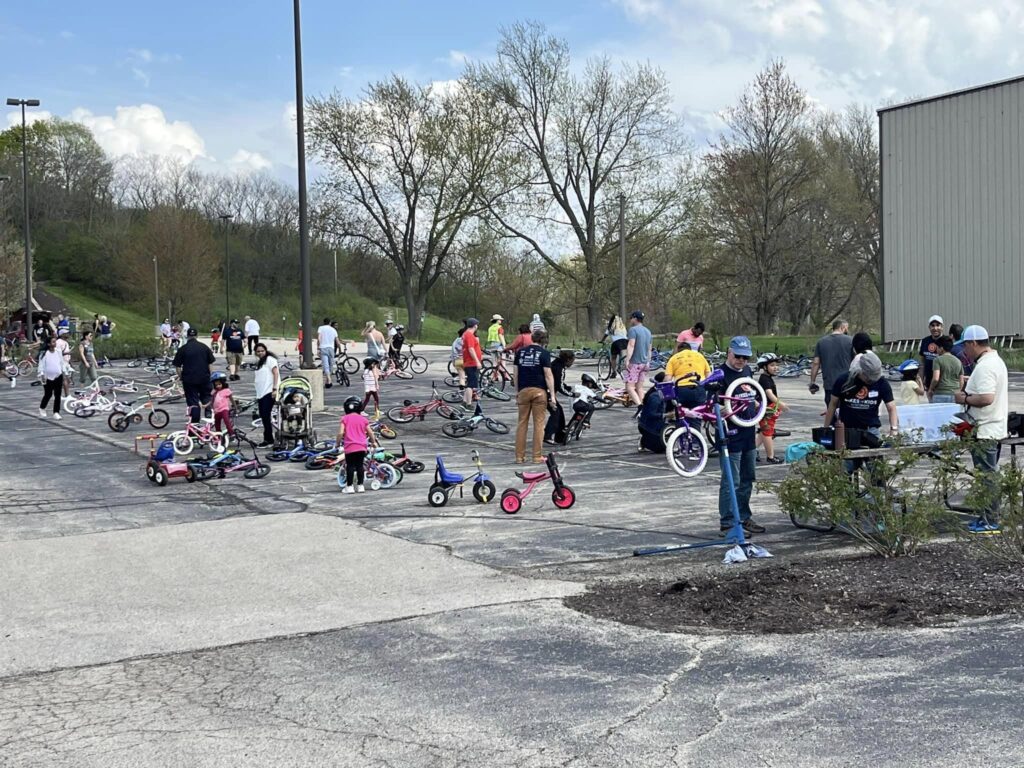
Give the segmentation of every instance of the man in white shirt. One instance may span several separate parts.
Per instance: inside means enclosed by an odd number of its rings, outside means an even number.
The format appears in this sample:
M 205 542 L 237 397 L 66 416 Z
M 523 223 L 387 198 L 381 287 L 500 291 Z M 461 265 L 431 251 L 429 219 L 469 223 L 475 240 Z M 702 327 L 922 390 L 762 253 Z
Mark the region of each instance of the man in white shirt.
M 259 343 L 260 325 L 254 318 L 246 315 L 243 329 L 248 345 L 248 353 L 252 356 L 255 345 Z
M 192 326 L 188 322 L 183 320 L 179 320 L 179 327 L 182 337 L 187 339 L 188 331 Z
M 1008 397 L 1008 375 L 1005 363 L 991 346 L 986 329 L 978 325 L 971 325 L 966 328 L 962 337 L 964 352 L 974 363 L 974 369 L 963 392 L 955 393 L 955 402 L 963 405 L 971 421 L 975 424 L 977 443 L 971 450 L 974 466 L 983 479 L 989 497 L 985 506 L 979 510 L 979 517 L 967 526 L 971 533 L 998 533 L 999 483 L 997 476 L 1000 448 L 998 441 L 1007 437 Z
M 332 384 L 331 377 L 333 372 L 334 362 L 335 348 L 338 337 L 337 331 L 330 324 L 330 319 L 325 317 L 322 324 L 318 329 L 317 334 L 318 344 L 325 381 L 325 388 L 331 388 Z

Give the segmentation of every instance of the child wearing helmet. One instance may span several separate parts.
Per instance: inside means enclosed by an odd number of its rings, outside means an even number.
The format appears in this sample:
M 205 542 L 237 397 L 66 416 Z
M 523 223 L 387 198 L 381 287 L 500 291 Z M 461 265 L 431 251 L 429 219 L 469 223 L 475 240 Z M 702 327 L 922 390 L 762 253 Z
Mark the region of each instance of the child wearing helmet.
M 342 491 L 347 494 L 364 492 L 364 462 L 370 445 L 377 447 L 376 439 L 369 421 L 362 413 L 362 407 L 358 397 L 350 396 L 343 404 L 344 414 L 341 418 L 335 444 L 341 446 L 345 455 L 346 469 L 346 484 Z
M 233 425 L 230 414 L 235 405 L 233 394 L 228 385 L 227 375 L 222 372 L 216 372 L 211 375 L 211 382 L 213 389 L 213 406 L 214 426 L 216 430 L 224 429 L 229 436 L 234 436 Z
M 379 400 L 379 361 L 375 358 L 369 357 L 364 359 L 363 363 L 364 369 L 362 374 L 362 378 L 364 386 L 364 398 L 361 405 L 361 410 L 365 410 L 368 405 L 371 398 L 375 401 L 375 416 L 379 418 L 380 405 Z
M 764 416 L 759 424 L 756 442 L 756 447 L 764 446 L 767 464 L 783 464 L 783 459 L 776 457 L 774 447 L 774 437 L 776 433 L 776 423 L 779 415 L 790 408 L 778 397 L 777 385 L 774 379 L 779 370 L 779 357 L 773 353 L 768 353 L 757 359 L 757 367 L 761 372 L 758 382 L 764 391 L 768 402 Z
M 920 365 L 917 360 L 909 359 L 899 365 L 898 369 L 901 374 L 902 382 L 899 389 L 899 404 L 904 405 L 916 405 L 926 403 L 925 391 L 920 376 Z

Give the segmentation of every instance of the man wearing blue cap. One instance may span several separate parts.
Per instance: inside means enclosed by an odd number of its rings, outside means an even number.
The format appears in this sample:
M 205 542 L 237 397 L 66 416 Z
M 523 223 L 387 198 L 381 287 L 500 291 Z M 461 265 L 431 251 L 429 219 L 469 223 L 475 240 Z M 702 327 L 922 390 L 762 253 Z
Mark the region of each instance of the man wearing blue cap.
M 756 477 L 756 447 L 754 427 L 738 427 L 726 422 L 725 427 L 734 487 L 738 504 L 740 518 L 744 531 L 748 534 L 765 532 L 765 528 L 753 520 L 749 502 Z M 748 364 L 753 354 L 751 342 L 746 336 L 736 336 L 731 339 L 728 349 L 726 362 L 720 367 L 724 374 L 724 389 L 736 379 L 753 376 Z M 719 501 L 720 529 L 722 535 L 731 530 L 734 521 L 727 478 L 723 471 L 720 483 Z
M 955 402 L 964 406 L 969 419 L 974 425 L 977 442 L 971 450 L 974 466 L 990 497 L 984 507 L 978 510 L 978 518 L 968 525 L 968 532 L 981 534 L 999 533 L 999 481 L 997 477 L 1000 447 L 999 440 L 1007 437 L 1008 399 L 1008 377 L 1006 365 L 995 350 L 991 347 L 987 330 L 978 324 L 966 327 L 963 336 L 964 352 L 974 363 L 974 369 L 963 391 L 954 394 Z

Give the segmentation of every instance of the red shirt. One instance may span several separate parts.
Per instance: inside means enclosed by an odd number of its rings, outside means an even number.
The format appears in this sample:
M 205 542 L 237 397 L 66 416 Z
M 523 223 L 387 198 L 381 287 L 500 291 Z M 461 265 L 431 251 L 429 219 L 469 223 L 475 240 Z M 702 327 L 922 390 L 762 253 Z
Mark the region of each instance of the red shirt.
M 463 333 L 463 361 L 464 367 L 478 367 L 482 358 L 482 352 L 480 343 L 475 333 L 475 329 L 469 329 Z M 470 355 L 470 350 L 474 350 L 476 354 L 476 360 Z
M 507 349 L 507 351 L 513 352 L 521 348 L 532 345 L 532 333 L 524 333 L 518 335 Z

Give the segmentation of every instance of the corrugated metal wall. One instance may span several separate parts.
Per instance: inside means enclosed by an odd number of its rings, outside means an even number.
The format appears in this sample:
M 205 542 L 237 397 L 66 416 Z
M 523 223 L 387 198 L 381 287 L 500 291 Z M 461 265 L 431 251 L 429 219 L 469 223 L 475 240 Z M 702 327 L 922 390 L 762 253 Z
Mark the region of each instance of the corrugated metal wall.
M 884 273 L 883 325 L 885 341 L 926 336 L 928 316 L 938 313 L 949 323 L 982 324 L 993 334 L 1024 334 L 1024 276 L 1021 247 L 1024 215 L 1022 148 L 1024 113 L 1024 80 L 880 112 L 883 265 Z

